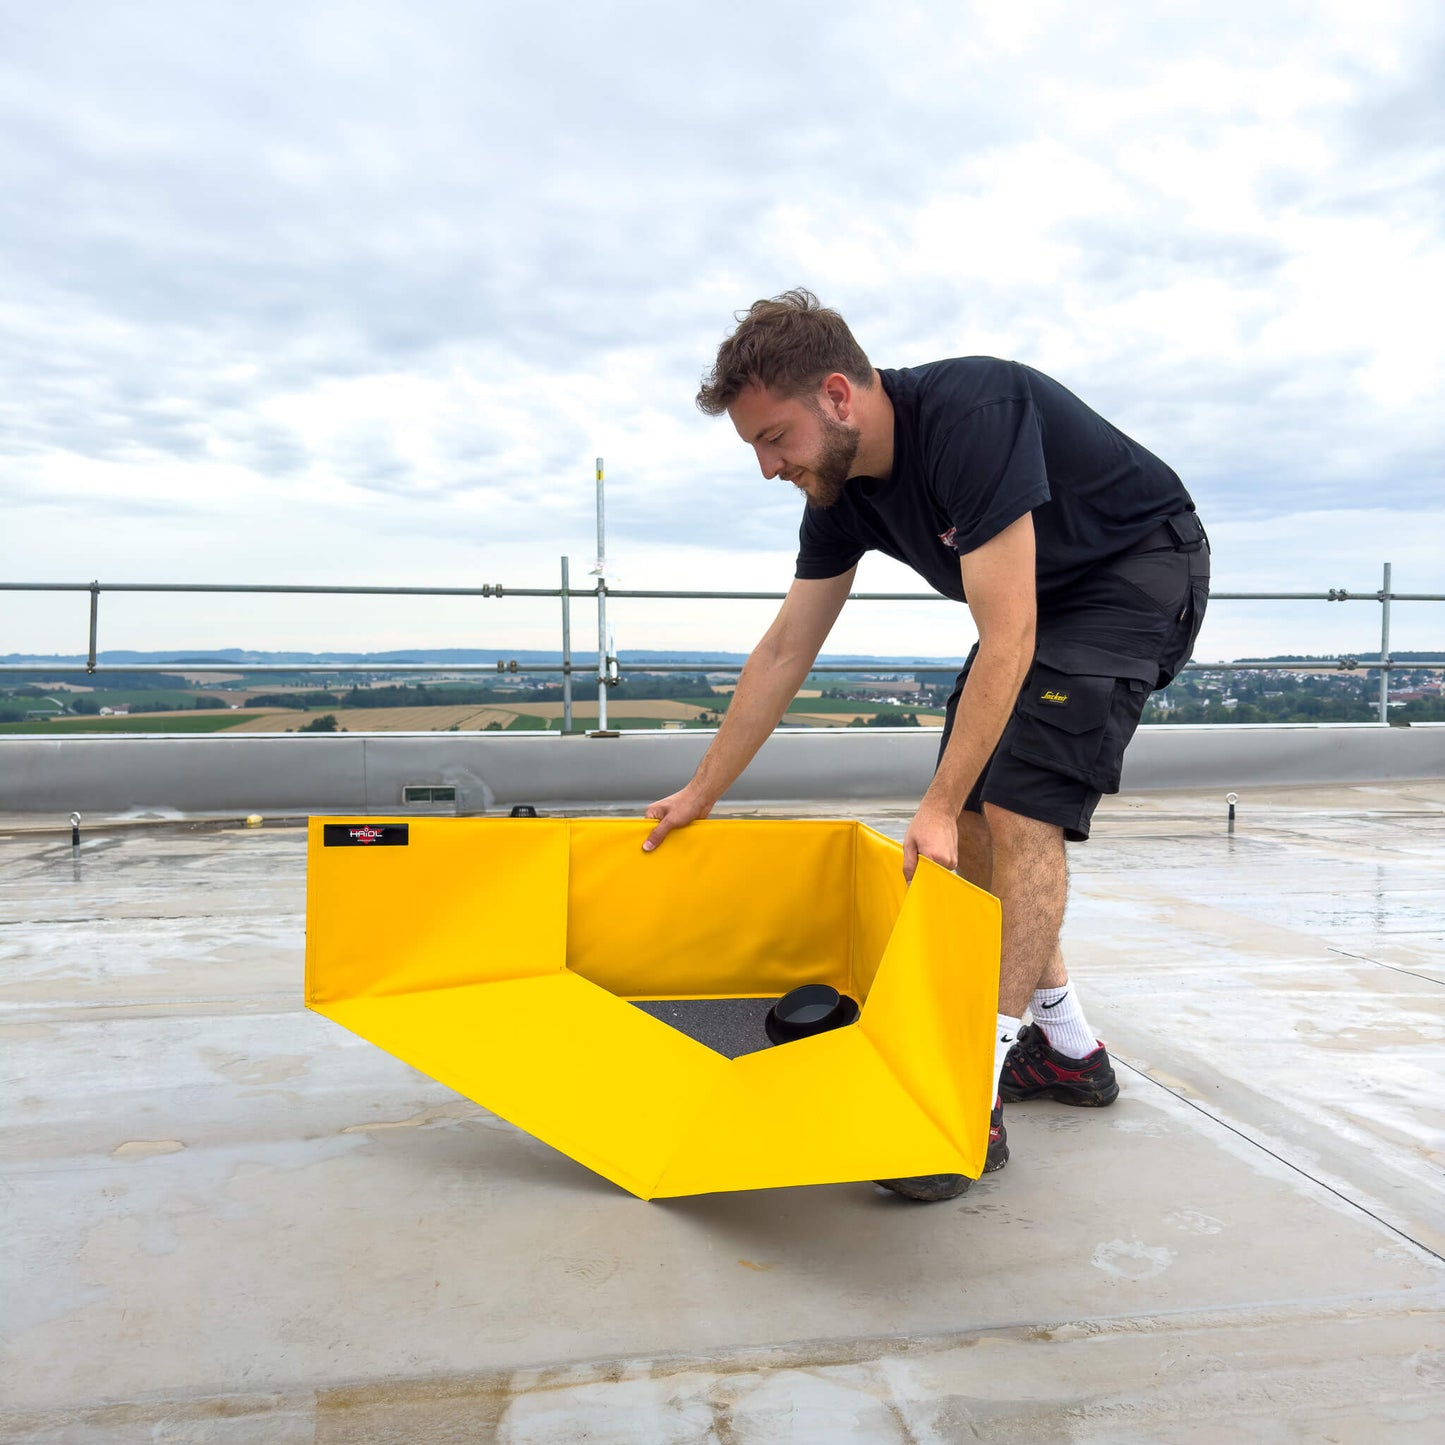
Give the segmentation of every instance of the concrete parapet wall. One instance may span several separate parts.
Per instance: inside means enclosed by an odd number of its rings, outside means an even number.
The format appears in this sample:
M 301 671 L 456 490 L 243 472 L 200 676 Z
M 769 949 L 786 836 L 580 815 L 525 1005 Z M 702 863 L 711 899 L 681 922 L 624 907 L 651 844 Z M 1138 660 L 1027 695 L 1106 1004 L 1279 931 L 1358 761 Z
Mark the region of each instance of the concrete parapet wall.
M 88 735 L 0 737 L 0 812 L 8 814 L 155 814 L 360 812 L 402 812 L 403 787 L 411 783 L 455 786 L 457 811 L 478 812 L 524 803 L 568 805 L 645 803 L 683 785 L 711 739 L 711 732 L 646 732 L 617 736 L 405 734 Z M 1445 727 L 1388 728 L 1362 725 L 1144 727 L 1130 748 L 1123 791 L 1445 778 Z M 773 735 L 728 796 L 732 801 L 836 800 L 910 797 L 921 793 L 931 776 L 938 736 L 934 730 L 870 729 L 785 730 Z

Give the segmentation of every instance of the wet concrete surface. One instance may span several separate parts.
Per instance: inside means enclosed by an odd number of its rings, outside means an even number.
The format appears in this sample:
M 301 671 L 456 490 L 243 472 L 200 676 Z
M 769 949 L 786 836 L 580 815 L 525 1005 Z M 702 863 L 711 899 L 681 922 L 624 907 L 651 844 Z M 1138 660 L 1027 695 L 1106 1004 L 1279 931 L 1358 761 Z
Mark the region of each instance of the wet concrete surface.
M 1074 849 L 1066 947 L 1092 1022 L 1116 1055 L 1123 1093 L 1110 1110 L 1009 1106 L 1010 1165 L 953 1203 L 920 1207 L 861 1184 L 641 1202 L 301 1006 L 305 836 L 299 829 L 177 826 L 97 831 L 73 859 L 68 834 L 0 828 L 0 1073 L 3 1077 L 0 1438 L 41 1442 L 258 1441 L 748 1442 L 755 1441 L 1436 1441 L 1445 1429 L 1445 1096 L 1445 783 L 1263 791 L 1242 798 L 1231 836 L 1220 797 L 1176 793 L 1108 801 L 1089 844 Z M 909 809 L 870 805 L 864 820 L 901 837 Z M 727 1025 L 745 1043 L 761 1005 L 750 1000 Z

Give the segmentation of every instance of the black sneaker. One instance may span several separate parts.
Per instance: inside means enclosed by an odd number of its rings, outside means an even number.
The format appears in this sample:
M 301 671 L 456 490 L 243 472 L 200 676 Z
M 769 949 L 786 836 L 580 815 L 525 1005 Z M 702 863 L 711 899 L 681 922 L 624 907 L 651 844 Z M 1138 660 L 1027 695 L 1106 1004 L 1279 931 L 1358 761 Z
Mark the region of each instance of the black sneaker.
M 1102 1043 L 1084 1059 L 1074 1059 L 1050 1047 L 1043 1029 L 1036 1025 L 1025 1025 L 1020 1031 L 1016 1041 L 1007 1054 L 1000 1077 L 1000 1097 L 1010 1103 L 1045 1097 L 1070 1105 L 1100 1107 L 1111 1104 L 1118 1097 L 1119 1089 L 1109 1057 Z
M 958 1174 L 937 1174 L 875 1181 L 883 1188 L 910 1199 L 925 1202 L 935 1202 L 956 1198 L 967 1192 L 974 1181 L 967 1176 Z M 1000 1101 L 996 1100 L 990 1119 L 990 1136 L 983 1173 L 1000 1171 L 1007 1163 L 1009 1156 L 1006 1131 L 1002 1121 Z

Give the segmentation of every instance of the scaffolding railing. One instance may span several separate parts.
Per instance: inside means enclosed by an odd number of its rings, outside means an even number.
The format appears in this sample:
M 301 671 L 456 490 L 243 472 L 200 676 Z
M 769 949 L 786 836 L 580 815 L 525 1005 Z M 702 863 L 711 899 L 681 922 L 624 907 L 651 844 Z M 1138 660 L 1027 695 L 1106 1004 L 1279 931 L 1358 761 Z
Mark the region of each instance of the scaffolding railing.
M 0 582 L 0 592 L 88 592 L 90 600 L 87 656 L 85 663 L 0 663 L 0 674 L 44 671 L 46 675 L 173 672 L 180 663 L 104 663 L 99 660 L 99 603 L 103 593 L 261 594 L 342 596 L 557 599 L 561 605 L 561 662 L 502 660 L 488 663 L 341 661 L 270 664 L 183 661 L 188 674 L 227 673 L 242 669 L 248 674 L 320 675 L 364 671 L 371 674 L 562 674 L 564 732 L 572 728 L 573 678 L 585 675 L 598 686 L 598 729 L 606 729 L 607 690 L 621 680 L 624 671 L 734 674 L 744 664 L 693 659 L 623 663 L 613 649 L 607 624 L 607 602 L 618 600 L 670 601 L 685 600 L 782 601 L 785 592 L 696 589 L 623 589 L 609 587 L 600 562 L 591 587 L 572 588 L 569 557 L 562 557 L 559 588 L 515 587 L 496 582 L 475 587 L 358 586 L 300 584 L 65 582 Z M 1390 655 L 1391 608 L 1395 602 L 1445 602 L 1445 594 L 1393 592 L 1391 563 L 1384 563 L 1381 587 L 1372 591 L 1329 587 L 1323 591 L 1211 591 L 1210 601 L 1368 602 L 1381 607 L 1379 658 L 1340 656 L 1334 659 L 1292 658 L 1242 662 L 1189 662 L 1184 670 L 1197 673 L 1301 670 L 1379 673 L 1379 722 L 1388 722 L 1389 676 L 1396 669 L 1445 669 L 1445 658 L 1394 660 Z M 573 661 L 570 609 L 577 598 L 595 601 L 598 643 L 595 663 Z M 845 663 L 814 663 L 811 673 L 907 674 L 946 667 L 947 663 L 854 661 Z M 936 592 L 859 592 L 848 595 L 854 602 L 948 602 Z

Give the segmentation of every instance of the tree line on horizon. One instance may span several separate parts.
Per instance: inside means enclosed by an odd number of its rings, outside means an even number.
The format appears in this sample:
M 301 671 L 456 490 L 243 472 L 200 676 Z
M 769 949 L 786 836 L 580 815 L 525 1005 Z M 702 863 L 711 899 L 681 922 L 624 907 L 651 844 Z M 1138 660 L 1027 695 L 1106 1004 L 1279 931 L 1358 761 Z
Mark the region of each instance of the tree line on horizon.
M 1372 722 L 1378 715 L 1378 676 L 1361 672 L 1316 674 L 1231 672 L 1225 668 L 1207 673 L 1187 673 L 1149 701 L 1143 721 L 1157 723 Z M 505 705 L 519 702 L 561 702 L 562 684 L 516 674 L 503 683 L 457 684 L 404 683 L 377 687 L 244 693 L 246 709 L 268 707 L 300 712 L 370 708 Z M 47 691 L 36 683 L 0 683 L 0 724 L 23 722 L 43 702 L 61 703 L 69 716 L 92 716 L 123 701 L 131 713 L 227 709 L 236 705 L 239 694 L 217 695 L 172 674 L 121 674 L 96 680 L 93 693 Z M 819 680 L 822 698 L 798 703 L 797 710 L 841 711 L 846 702 L 871 715 L 865 726 L 908 725 L 918 709 L 942 708 L 955 683 L 953 671 L 920 670 L 915 676 L 916 697 L 897 704 L 849 697 L 849 684 Z M 730 693 L 715 693 L 703 677 L 685 674 L 658 674 L 628 678 L 609 689 L 609 702 L 650 699 L 690 702 L 720 716 L 728 708 Z M 1445 696 L 1428 694 L 1392 704 L 1390 718 L 1399 723 L 1445 721 Z M 1421 686 L 1435 675 L 1424 671 L 1414 674 L 1396 673 L 1391 687 L 1397 692 Z M 596 685 L 584 675 L 574 678 L 574 698 L 586 701 Z

